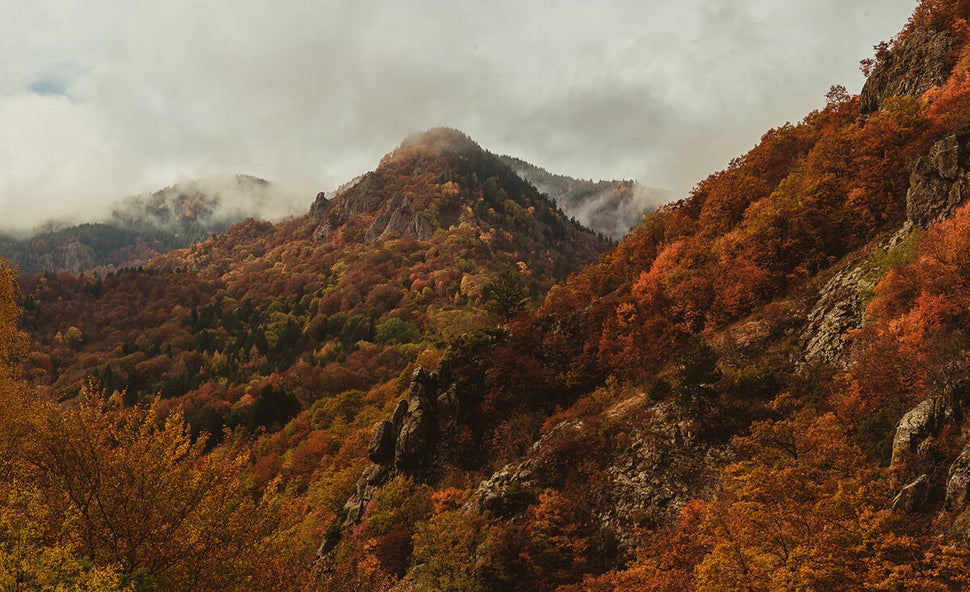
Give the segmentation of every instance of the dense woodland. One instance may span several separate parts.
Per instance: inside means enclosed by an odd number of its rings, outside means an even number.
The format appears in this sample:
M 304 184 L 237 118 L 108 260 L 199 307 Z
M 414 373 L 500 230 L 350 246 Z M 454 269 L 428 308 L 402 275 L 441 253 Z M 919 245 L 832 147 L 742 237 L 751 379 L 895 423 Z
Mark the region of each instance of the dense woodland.
M 441 129 L 407 140 L 370 173 L 331 199 L 321 196 L 305 217 L 277 224 L 248 220 L 193 246 L 112 273 L 21 275 L 0 265 L 0 582 L 5 589 L 132 590 L 905 590 L 970 590 L 970 451 L 965 413 L 970 385 L 970 206 L 962 203 L 970 182 L 970 1 L 922 0 L 904 30 L 865 64 L 877 109 L 834 86 L 823 108 L 770 132 L 749 152 L 697 184 L 689 196 L 650 215 L 614 248 L 583 228 L 496 158 L 457 131 Z M 943 75 L 929 84 L 910 84 L 909 55 L 934 56 Z

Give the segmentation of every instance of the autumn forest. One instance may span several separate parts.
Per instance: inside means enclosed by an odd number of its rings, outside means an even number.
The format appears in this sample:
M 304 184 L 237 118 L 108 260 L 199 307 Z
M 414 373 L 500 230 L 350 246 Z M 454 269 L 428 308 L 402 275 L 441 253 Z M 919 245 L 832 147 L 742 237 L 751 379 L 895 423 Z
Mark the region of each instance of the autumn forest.
M 111 256 L 83 271 L 21 269 L 0 259 L 0 588 L 7 590 L 172 591 L 272 590 L 397 591 L 970 590 L 970 374 L 970 17 L 967 0 L 922 0 L 904 28 L 862 64 L 868 80 L 859 96 L 834 85 L 821 108 L 764 134 L 751 150 L 696 184 L 690 195 L 647 214 L 621 241 L 588 228 L 498 157 L 458 130 L 440 127 L 408 138 L 367 173 L 333 194 L 319 194 L 304 215 L 273 223 L 251 219 L 193 237 L 191 246 L 141 238 L 103 248 Z M 623 204 L 633 183 L 617 182 L 609 190 Z

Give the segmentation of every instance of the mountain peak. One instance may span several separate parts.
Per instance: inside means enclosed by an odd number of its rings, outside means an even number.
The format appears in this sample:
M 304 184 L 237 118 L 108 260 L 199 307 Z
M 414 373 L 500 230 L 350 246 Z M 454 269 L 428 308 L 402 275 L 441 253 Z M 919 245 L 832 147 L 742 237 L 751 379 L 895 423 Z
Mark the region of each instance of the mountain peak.
M 407 149 L 423 149 L 435 154 L 459 154 L 484 150 L 467 135 L 459 130 L 446 127 L 437 127 L 424 132 L 411 135 L 403 141 L 398 150 Z
M 588 233 L 515 172 L 496 155 L 485 150 L 464 133 L 450 128 L 436 128 L 409 137 L 381 160 L 377 168 L 331 199 L 319 196 L 311 210 L 309 219 L 317 239 L 366 242 L 395 237 L 428 240 L 438 231 L 468 223 L 486 233 L 491 229 L 500 228 L 510 233 L 533 234 L 539 232 L 557 240 L 573 233 Z

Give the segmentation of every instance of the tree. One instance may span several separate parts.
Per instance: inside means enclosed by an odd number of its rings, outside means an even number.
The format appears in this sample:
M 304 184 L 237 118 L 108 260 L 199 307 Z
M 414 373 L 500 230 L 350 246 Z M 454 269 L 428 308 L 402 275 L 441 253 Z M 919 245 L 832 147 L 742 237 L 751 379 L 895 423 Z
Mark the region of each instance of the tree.
M 506 271 L 498 277 L 484 289 L 488 299 L 487 307 L 489 311 L 502 317 L 508 319 L 514 316 L 525 307 L 528 302 L 528 298 L 521 286 L 521 276 L 511 271 Z
M 712 399 L 715 393 L 714 386 L 721 377 L 717 367 L 717 355 L 715 351 L 709 344 L 698 338 L 693 343 L 683 356 L 678 374 L 677 395 L 676 401 L 689 415 L 697 417 L 707 412 L 713 403 Z
M 240 450 L 226 444 L 205 455 L 205 437 L 193 441 L 181 413 L 173 412 L 159 425 L 156 407 L 126 409 L 109 404 L 97 394 L 87 393 L 77 408 L 66 409 L 47 404 L 39 405 L 36 441 L 19 451 L 44 488 L 45 511 L 53 518 L 46 526 L 61 532 L 57 537 L 99 566 L 111 567 L 142 589 L 177 590 L 208 590 L 285 589 L 297 583 L 303 570 L 296 567 L 306 559 L 292 530 L 295 517 L 285 497 L 272 486 L 264 492 L 250 491 L 242 473 L 247 459 Z

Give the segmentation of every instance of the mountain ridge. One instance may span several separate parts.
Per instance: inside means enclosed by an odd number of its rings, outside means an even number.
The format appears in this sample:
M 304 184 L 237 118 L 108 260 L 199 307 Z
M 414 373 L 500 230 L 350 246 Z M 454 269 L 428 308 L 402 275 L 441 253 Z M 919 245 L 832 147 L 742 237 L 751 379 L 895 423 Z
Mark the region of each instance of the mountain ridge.
M 13 386 L 0 366 L 0 440 L 15 478 L 0 483 L 0 509 L 51 534 L 23 553 L 26 558 L 59 552 L 167 590 L 187 568 L 155 569 L 155 550 L 124 564 L 114 560 L 112 542 L 153 540 L 138 520 L 123 530 L 85 519 L 75 500 L 145 489 L 137 468 L 159 466 L 138 437 L 164 436 L 222 483 L 239 484 L 228 522 L 209 507 L 191 525 L 260 525 L 225 536 L 235 550 L 272 540 L 278 549 L 203 575 L 201 589 L 243 588 L 277 577 L 277 588 L 398 592 L 448 589 L 571 592 L 622 590 L 957 590 L 970 588 L 970 208 L 966 200 L 970 179 L 970 1 L 966 0 L 922 0 L 897 40 L 878 51 L 866 99 L 833 86 L 823 107 L 763 135 L 757 145 L 696 185 L 687 197 L 651 212 L 612 249 L 575 224 L 532 185 L 455 130 L 438 130 L 407 140 L 372 171 L 330 199 L 321 195 L 306 216 L 277 224 L 248 220 L 202 242 L 105 278 L 64 274 L 23 277 L 23 323 L 32 345 L 18 368 L 32 388 Z M 0 263 L 0 361 L 18 347 L 11 272 Z M 71 403 L 29 406 L 30 430 L 16 404 L 36 392 Z M 926 87 L 921 64 L 927 55 L 948 74 Z M 222 545 L 202 546 L 194 566 L 221 562 Z M 225 459 L 231 450 L 239 471 L 226 477 L 203 459 Z M 28 504 L 1 504 L 26 483 L 37 483 Z M 120 466 L 91 487 L 73 474 Z M 65 475 L 82 495 L 67 496 L 55 486 Z M 74 445 L 103 432 L 107 443 Z M 49 449 L 59 462 L 34 462 Z M 100 398 L 81 385 L 94 378 Z
M 0 254 L 19 267 L 23 273 L 36 273 L 66 271 L 73 273 L 94 272 L 104 273 L 125 267 L 133 267 L 147 263 L 153 257 L 170 250 L 186 247 L 249 217 L 258 216 L 278 192 L 267 180 L 242 174 L 229 177 L 210 177 L 181 183 L 150 193 L 126 198 L 115 204 L 110 216 L 101 221 L 87 222 L 69 226 L 51 224 L 28 237 L 0 236 Z
M 556 202 L 557 206 L 584 225 L 612 240 L 619 240 L 647 214 L 669 200 L 662 191 L 648 189 L 639 185 L 633 180 L 592 181 L 573 178 L 565 175 L 553 174 L 540 167 L 513 156 L 501 155 L 500 159 L 507 164 L 520 176 Z

